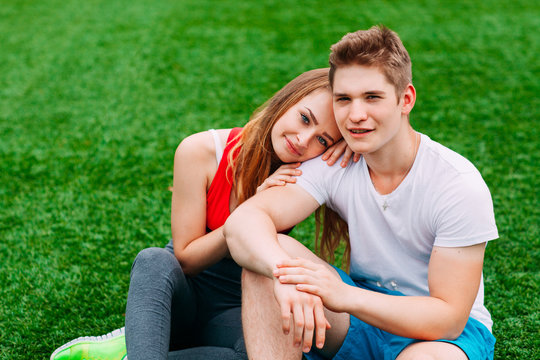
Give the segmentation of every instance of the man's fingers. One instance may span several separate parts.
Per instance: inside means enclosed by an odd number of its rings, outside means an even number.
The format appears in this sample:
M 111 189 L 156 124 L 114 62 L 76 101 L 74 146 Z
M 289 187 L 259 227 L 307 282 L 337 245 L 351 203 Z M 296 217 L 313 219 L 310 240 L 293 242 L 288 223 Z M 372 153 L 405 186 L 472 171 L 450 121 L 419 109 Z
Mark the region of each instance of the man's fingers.
M 312 344 L 315 326 L 313 308 L 311 304 L 306 304 L 304 307 L 304 323 L 303 346 L 303 352 L 309 352 L 311 348 Z
M 290 308 L 285 305 L 282 305 L 281 308 L 282 328 L 284 335 L 288 335 L 290 331 L 290 324 L 291 316 Z
M 322 304 L 316 304 L 314 308 L 315 322 L 315 340 L 317 348 L 322 349 L 324 345 L 325 341 L 326 329 L 330 329 L 330 325 L 325 316 L 324 311 Z
M 287 259 L 283 260 L 279 263 L 277 265 L 278 268 L 287 267 L 301 267 L 312 270 L 316 270 L 318 269 L 320 265 L 315 263 L 315 262 L 302 258 L 295 258 L 293 259 Z
M 294 305 L 293 312 L 293 324 L 294 328 L 293 337 L 293 344 L 296 346 L 300 346 L 302 343 L 302 337 L 304 329 L 304 318 L 303 309 L 301 304 L 298 303 Z
M 282 275 L 278 278 L 281 284 L 311 284 L 315 281 L 311 277 L 304 275 Z

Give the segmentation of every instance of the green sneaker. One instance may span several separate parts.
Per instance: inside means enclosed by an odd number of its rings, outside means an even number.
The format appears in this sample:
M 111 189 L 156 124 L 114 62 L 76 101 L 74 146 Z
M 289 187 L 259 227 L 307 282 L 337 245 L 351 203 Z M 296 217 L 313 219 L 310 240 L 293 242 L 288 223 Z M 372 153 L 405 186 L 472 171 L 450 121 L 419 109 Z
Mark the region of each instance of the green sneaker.
M 127 360 L 127 353 L 125 341 L 125 328 L 120 328 L 105 335 L 94 337 L 81 337 L 73 340 L 61 346 L 52 353 L 50 360 Z

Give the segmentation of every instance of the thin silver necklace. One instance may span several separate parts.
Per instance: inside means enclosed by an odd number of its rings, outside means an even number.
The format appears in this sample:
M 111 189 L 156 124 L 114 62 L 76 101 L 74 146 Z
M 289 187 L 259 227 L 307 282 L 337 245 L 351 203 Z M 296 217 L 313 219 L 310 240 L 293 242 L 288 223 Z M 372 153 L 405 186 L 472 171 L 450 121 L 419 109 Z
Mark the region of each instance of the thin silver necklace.
M 410 165 L 404 174 L 399 181 L 396 187 L 397 188 L 405 178 L 411 169 L 414 164 L 418 150 L 419 146 L 419 140 L 420 136 L 416 131 L 415 134 L 415 139 L 414 154 L 413 159 Z M 385 199 L 383 205 L 382 204 L 383 211 L 387 211 L 386 210 L 389 206 L 388 202 L 387 204 L 387 199 Z

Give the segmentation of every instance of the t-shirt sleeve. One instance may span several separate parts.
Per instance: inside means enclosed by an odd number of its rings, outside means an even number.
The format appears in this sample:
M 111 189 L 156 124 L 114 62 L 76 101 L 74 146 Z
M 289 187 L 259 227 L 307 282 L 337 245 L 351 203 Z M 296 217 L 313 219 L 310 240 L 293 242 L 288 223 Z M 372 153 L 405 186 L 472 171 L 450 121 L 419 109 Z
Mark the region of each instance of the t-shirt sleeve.
M 450 182 L 436 203 L 437 205 L 435 220 L 436 234 L 434 245 L 444 247 L 453 247 L 468 246 L 496 239 L 498 235 L 490 192 L 487 186 L 478 172 L 473 171 L 459 176 L 455 181 Z
M 329 198 L 329 188 L 327 183 L 329 179 L 331 179 L 334 172 L 340 167 L 338 162 L 332 166 L 329 166 L 319 157 L 304 162 L 299 168 L 302 172 L 301 176 L 298 177 L 296 183 L 305 190 L 321 205 L 327 202 Z

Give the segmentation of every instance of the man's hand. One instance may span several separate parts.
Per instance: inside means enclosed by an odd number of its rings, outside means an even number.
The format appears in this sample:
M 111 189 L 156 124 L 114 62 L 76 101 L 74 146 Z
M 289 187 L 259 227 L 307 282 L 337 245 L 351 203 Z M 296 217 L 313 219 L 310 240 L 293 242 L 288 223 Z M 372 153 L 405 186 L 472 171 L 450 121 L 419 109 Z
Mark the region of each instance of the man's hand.
M 328 266 L 316 263 L 306 259 L 297 258 L 295 259 L 285 260 L 278 264 L 274 274 L 281 284 L 295 285 L 297 290 L 314 295 L 321 299 L 325 307 L 330 310 L 336 312 L 345 312 L 348 291 L 351 287 L 343 282 Z
M 309 352 L 311 348 L 314 332 L 316 337 L 316 346 L 320 349 L 324 346 L 326 330 L 330 325 L 326 319 L 324 312 L 324 308 L 320 297 L 297 290 L 294 285 L 281 284 L 276 278 L 274 281 L 274 295 L 280 308 L 282 320 L 282 328 L 285 335 L 290 334 L 291 316 L 292 314 L 293 334 L 293 344 L 298 347 L 302 345 L 303 352 Z

